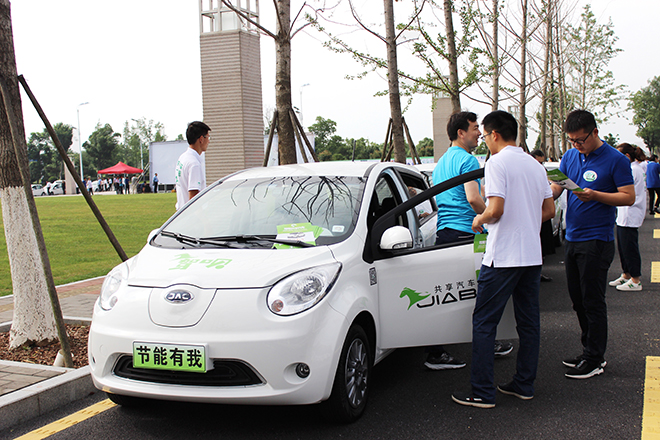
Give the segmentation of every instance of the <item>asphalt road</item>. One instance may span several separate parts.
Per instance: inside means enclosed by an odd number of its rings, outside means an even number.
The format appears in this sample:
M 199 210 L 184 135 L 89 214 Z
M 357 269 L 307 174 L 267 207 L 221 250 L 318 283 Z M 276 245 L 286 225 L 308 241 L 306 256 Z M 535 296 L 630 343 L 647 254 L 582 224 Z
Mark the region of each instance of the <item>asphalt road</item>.
M 543 273 L 552 277 L 554 281 L 541 284 L 541 355 L 534 400 L 523 401 L 511 396 L 498 395 L 495 409 L 480 409 L 461 406 L 451 402 L 451 391 L 469 388 L 469 368 L 450 371 L 427 371 L 423 365 L 424 351 L 420 348 L 398 350 L 374 368 L 372 379 L 372 393 L 367 411 L 359 421 L 350 425 L 332 425 L 322 419 L 314 406 L 298 407 L 257 407 L 189 404 L 158 402 L 141 409 L 113 408 L 53 435 L 49 439 L 183 439 L 204 437 L 222 439 L 334 439 L 338 438 L 357 439 L 478 439 L 487 437 L 491 439 L 631 439 L 640 438 L 644 392 L 645 364 L 646 356 L 660 356 L 660 327 L 658 319 L 660 284 L 651 284 L 651 260 L 660 261 L 660 240 L 653 239 L 653 228 L 660 228 L 660 220 L 648 216 L 640 232 L 640 246 L 642 251 L 644 292 L 623 293 L 608 287 L 609 328 L 608 363 L 604 374 L 587 380 L 572 380 L 564 377 L 565 368 L 561 360 L 581 353 L 578 324 L 568 297 L 563 269 L 563 248 L 557 248 L 557 254 L 546 257 Z M 11 430 L 0 432 L 0 439 L 15 438 L 75 412 L 105 398 L 101 392 Z M 515 369 L 515 351 L 511 356 L 496 360 L 496 382 L 508 382 Z M 470 344 L 451 346 L 454 356 L 470 361 Z M 618 253 L 610 269 L 610 281 L 620 274 Z

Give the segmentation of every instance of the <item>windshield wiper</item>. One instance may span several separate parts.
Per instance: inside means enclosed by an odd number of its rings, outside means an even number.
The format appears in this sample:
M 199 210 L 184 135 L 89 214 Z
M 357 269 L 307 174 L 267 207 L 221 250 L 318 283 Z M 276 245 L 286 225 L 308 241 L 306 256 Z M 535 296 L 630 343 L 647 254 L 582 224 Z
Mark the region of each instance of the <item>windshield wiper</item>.
M 224 247 L 235 248 L 232 244 L 222 241 L 214 240 L 210 238 L 197 238 L 190 236 L 178 233 L 174 233 L 169 231 L 161 231 L 160 235 L 173 238 L 182 243 L 188 243 L 196 245 L 205 244 L 215 245 Z
M 264 241 L 273 243 L 282 244 L 301 247 L 313 247 L 316 245 L 298 240 L 280 239 L 260 236 L 254 235 L 236 235 L 238 236 L 218 237 L 210 237 L 199 239 L 202 240 L 215 240 L 219 239 L 226 240 L 233 240 L 242 243 L 240 242 L 246 243 L 250 241 Z

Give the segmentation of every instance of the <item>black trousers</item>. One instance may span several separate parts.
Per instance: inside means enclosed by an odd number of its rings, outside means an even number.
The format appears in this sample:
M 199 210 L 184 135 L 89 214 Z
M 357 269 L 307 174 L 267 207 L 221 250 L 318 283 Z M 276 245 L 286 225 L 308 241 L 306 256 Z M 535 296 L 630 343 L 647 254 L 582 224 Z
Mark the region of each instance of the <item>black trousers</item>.
M 616 226 L 616 227 L 617 242 L 617 246 L 620 258 L 623 273 L 627 273 L 636 279 L 641 275 L 641 257 L 638 242 L 638 228 Z
M 607 309 L 605 297 L 607 282 L 607 274 L 614 255 L 614 241 L 609 242 L 598 240 L 591 240 L 582 242 L 572 242 L 566 241 L 565 250 L 565 265 L 569 294 L 581 328 L 581 340 L 583 347 L 583 355 L 587 360 L 595 362 L 602 362 L 606 351 L 608 332 Z
M 653 212 L 654 208 L 658 208 L 658 206 L 660 203 L 660 188 L 648 188 L 649 200 L 649 213 Z M 658 198 L 656 200 L 656 196 L 657 194 Z

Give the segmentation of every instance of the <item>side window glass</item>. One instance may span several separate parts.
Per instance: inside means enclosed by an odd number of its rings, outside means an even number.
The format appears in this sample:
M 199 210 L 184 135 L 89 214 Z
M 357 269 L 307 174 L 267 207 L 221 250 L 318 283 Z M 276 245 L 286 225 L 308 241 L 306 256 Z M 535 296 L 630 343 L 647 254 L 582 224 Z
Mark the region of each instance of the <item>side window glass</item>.
M 424 181 L 418 177 L 402 173 L 402 178 L 408 190 L 408 197 L 411 198 L 427 189 L 428 187 Z M 426 219 L 432 216 L 437 212 L 437 208 L 434 197 L 430 198 L 415 206 L 415 209 L 417 217 L 420 223 L 424 223 Z
M 399 201 L 393 189 L 393 183 L 387 175 L 383 175 L 378 178 L 372 197 L 369 212 L 369 227 L 373 226 L 376 220 L 384 214 L 398 205 Z M 398 216 L 395 223 L 407 227 L 407 222 L 404 217 Z

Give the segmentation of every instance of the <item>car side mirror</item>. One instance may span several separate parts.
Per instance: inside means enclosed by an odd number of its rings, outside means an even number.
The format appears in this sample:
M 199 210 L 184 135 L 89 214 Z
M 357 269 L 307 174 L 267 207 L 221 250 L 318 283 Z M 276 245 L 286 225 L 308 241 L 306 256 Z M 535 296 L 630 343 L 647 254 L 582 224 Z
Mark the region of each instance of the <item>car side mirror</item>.
M 383 250 L 392 250 L 412 248 L 413 246 L 413 241 L 412 236 L 408 228 L 401 226 L 394 226 L 387 229 L 383 234 L 380 241 L 380 248 Z

